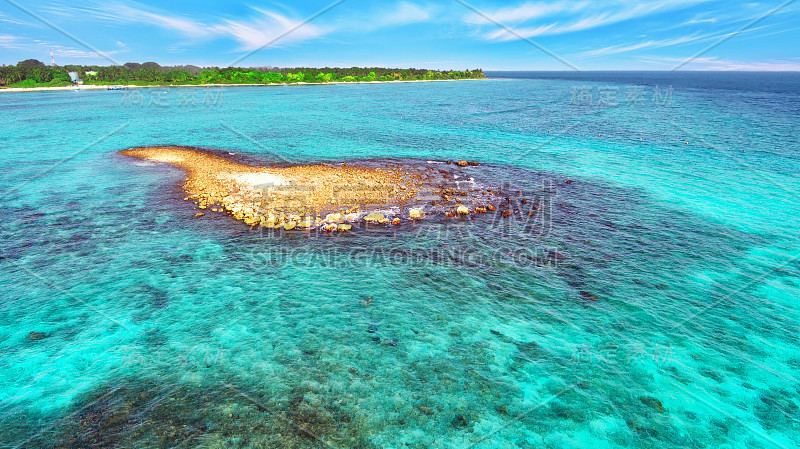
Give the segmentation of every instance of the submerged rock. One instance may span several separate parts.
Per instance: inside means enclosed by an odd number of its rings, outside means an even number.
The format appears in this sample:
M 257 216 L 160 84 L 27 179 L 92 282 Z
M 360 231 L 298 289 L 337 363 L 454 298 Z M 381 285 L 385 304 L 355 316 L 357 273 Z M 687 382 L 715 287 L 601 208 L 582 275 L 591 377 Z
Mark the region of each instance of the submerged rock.
M 469 426 L 469 422 L 465 416 L 461 414 L 457 414 L 451 422 L 451 425 L 456 428 L 464 428 L 468 426 Z
M 661 402 L 661 401 L 656 398 L 649 396 L 639 396 L 639 400 L 644 404 L 660 413 L 662 413 L 666 411 Z
M 456 210 L 456 212 L 460 215 L 466 215 L 470 213 L 469 209 L 465 206 L 461 205 L 459 205 Z
M 30 341 L 36 341 L 41 340 L 48 337 L 46 333 L 34 331 L 31 331 L 27 336 L 26 338 Z

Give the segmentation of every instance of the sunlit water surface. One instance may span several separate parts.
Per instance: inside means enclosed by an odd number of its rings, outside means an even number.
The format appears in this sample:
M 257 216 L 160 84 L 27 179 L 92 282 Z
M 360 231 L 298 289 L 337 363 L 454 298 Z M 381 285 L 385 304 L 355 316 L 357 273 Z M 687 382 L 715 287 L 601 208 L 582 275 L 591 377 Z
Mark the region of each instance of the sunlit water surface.
M 515 74 L 513 79 L 433 83 L 204 89 L 190 88 L 0 94 L 4 125 L 0 131 L 1 185 L 0 242 L 0 445 L 7 447 L 412 447 L 416 448 L 613 447 L 798 447 L 800 436 L 800 342 L 798 338 L 800 174 L 798 161 L 800 76 L 796 74 Z M 520 213 L 504 220 L 490 214 L 464 220 L 436 218 L 397 227 L 358 227 L 348 235 L 260 232 L 219 213 L 196 219 L 194 206 L 183 200 L 178 169 L 127 159 L 114 153 L 127 147 L 160 144 L 191 145 L 226 151 L 268 163 L 347 162 L 386 159 L 450 170 L 483 186 L 505 186 Z M 480 161 L 479 167 L 458 168 L 441 160 Z

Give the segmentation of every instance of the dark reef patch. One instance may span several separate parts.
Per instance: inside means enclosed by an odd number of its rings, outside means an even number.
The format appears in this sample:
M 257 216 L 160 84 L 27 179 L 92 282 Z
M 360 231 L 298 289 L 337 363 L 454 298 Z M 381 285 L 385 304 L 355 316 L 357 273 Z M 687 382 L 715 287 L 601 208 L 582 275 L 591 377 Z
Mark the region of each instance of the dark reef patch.
M 331 447 L 368 448 L 372 447 L 363 432 L 362 420 L 340 404 L 327 404 L 308 397 L 307 392 L 300 388 L 293 389 L 287 397 L 269 398 L 257 393 L 242 390 L 229 383 L 203 387 L 185 384 L 169 384 L 156 379 L 137 379 L 127 378 L 113 382 L 85 397 L 75 407 L 54 423 L 45 424 L 39 419 L 39 428 L 28 429 L 27 434 L 30 438 L 23 446 L 30 449 L 41 448 L 71 449 L 78 448 L 130 448 L 215 447 L 258 448 L 314 448 Z

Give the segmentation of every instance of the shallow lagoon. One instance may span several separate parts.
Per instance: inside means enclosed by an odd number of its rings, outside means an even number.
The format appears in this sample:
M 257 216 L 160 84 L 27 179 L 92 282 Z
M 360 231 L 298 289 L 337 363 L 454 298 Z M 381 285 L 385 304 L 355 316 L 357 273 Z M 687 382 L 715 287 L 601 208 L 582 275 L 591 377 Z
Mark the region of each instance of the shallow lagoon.
M 796 447 L 800 437 L 797 235 L 798 192 L 796 79 L 754 74 L 703 83 L 688 75 L 625 74 L 623 83 L 593 73 L 580 78 L 522 79 L 436 83 L 207 89 L 193 88 L 121 91 L 10 93 L 0 95 L 0 107 L 10 124 L 0 132 L 3 162 L 2 277 L 5 301 L 0 312 L 0 439 L 8 447 L 586 447 Z M 481 161 L 475 179 L 521 191 L 538 213 L 502 220 L 490 214 L 471 220 L 434 219 L 398 228 L 364 226 L 345 236 L 257 231 L 220 214 L 197 219 L 178 186 L 183 176 L 177 169 L 125 159 L 114 152 L 135 145 L 193 145 L 224 150 L 268 163 L 399 159 L 409 164 L 462 159 Z M 653 96 L 668 83 L 673 85 L 670 102 Z M 646 92 L 642 101 L 626 98 L 634 88 Z M 616 104 L 597 100 L 616 88 Z

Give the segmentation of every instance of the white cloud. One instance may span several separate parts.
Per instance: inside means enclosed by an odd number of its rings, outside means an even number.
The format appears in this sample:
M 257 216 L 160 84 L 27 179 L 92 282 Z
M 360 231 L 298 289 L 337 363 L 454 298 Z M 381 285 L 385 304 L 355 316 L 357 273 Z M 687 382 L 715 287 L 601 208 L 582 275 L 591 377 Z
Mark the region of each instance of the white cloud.
M 650 40 L 632 44 L 626 44 L 606 47 L 585 52 L 580 55 L 584 57 L 603 56 L 638 50 L 648 48 L 656 48 L 677 45 L 694 41 L 701 38 L 696 36 L 685 36 L 671 39 L 655 40 Z
M 217 20 L 206 23 L 198 19 L 158 10 L 131 1 L 123 3 L 124 2 L 106 2 L 80 6 L 52 7 L 47 8 L 51 13 L 76 17 L 90 17 L 119 24 L 147 24 L 175 33 L 191 41 L 199 41 L 223 37 L 230 37 L 242 44 L 240 50 L 250 50 L 264 46 L 280 38 L 275 44 L 300 41 L 322 36 L 327 31 L 320 27 L 270 11 L 258 8 L 252 8 L 258 13 L 257 17 L 238 20 L 226 19 L 221 21 Z
M 34 59 L 38 59 L 44 62 L 49 62 L 49 52 L 52 48 L 55 57 L 84 58 L 103 58 L 95 52 L 82 50 L 36 39 L 31 39 L 20 36 L 15 36 L 7 34 L 0 34 L 0 48 L 23 51 L 35 55 Z M 117 53 L 116 51 L 110 51 L 101 53 L 107 56 Z
M 508 27 L 514 27 L 514 33 L 502 28 L 484 35 L 485 39 L 504 41 L 546 35 L 554 35 L 580 31 L 620 22 L 653 14 L 685 7 L 708 0 L 639 1 L 639 4 L 628 1 L 616 0 L 602 4 L 571 0 L 563 0 L 556 3 L 530 2 L 514 7 L 508 7 L 484 13 L 486 17 L 475 13 L 469 14 L 464 19 L 467 23 L 492 26 L 494 21 Z M 528 26 L 519 26 L 531 21 L 536 22 Z
M 791 60 L 792 58 L 785 60 L 774 60 L 755 62 L 751 62 L 720 59 L 716 57 L 703 57 L 696 58 L 687 64 L 686 69 L 691 70 L 732 71 L 800 71 L 800 62 Z M 668 66 L 673 66 L 685 62 L 685 58 L 659 57 L 657 58 L 650 58 L 640 60 L 643 62 Z
M 12 48 L 14 47 L 10 47 L 19 39 L 15 36 L 14 36 L 6 34 L 0 34 L 0 47 L 7 48 Z
M 0 13 L 0 22 L 12 23 L 13 24 L 25 25 L 25 23 L 14 18 L 8 16 L 1 12 Z
M 623 53 L 648 48 L 660 48 L 689 43 L 716 40 L 718 41 L 735 35 L 739 35 L 752 32 L 766 28 L 765 26 L 723 34 L 710 34 L 683 36 L 658 40 L 651 40 L 630 44 L 624 44 L 606 47 L 588 51 L 581 53 L 578 57 L 592 57 Z
M 337 18 L 330 22 L 329 31 L 341 31 L 363 33 L 371 32 L 382 29 L 432 21 L 441 8 L 437 6 L 428 4 L 422 5 L 404 1 L 389 5 L 381 4 L 380 7 Z
M 404 25 L 414 23 L 424 22 L 431 18 L 431 12 L 429 8 L 424 8 L 415 4 L 407 2 L 400 2 L 393 10 L 379 15 L 375 18 L 377 22 L 384 26 Z
M 589 6 L 590 2 L 558 1 L 560 2 L 538 3 L 526 3 L 518 6 L 502 8 L 492 12 L 472 13 L 465 17 L 466 23 L 479 24 L 489 24 L 495 22 L 506 24 L 509 23 L 517 23 L 561 13 L 576 12 Z
M 171 14 L 146 7 L 135 2 L 94 2 L 90 1 L 76 6 L 56 6 L 52 5 L 44 8 L 48 13 L 69 17 L 74 20 L 96 19 L 117 24 L 123 23 L 142 24 L 147 24 L 174 31 L 187 37 L 194 38 L 206 37 L 210 35 L 207 25 L 192 19 Z
M 221 24 L 213 26 L 211 30 L 220 35 L 229 35 L 242 44 L 241 50 L 251 50 L 269 45 L 275 45 L 289 42 L 306 40 L 315 38 L 325 34 L 325 30 L 317 26 L 294 19 L 267 10 L 255 9 L 262 15 L 258 18 L 247 21 L 226 20 Z
M 172 15 L 162 13 L 152 12 L 136 7 L 129 6 L 122 4 L 113 4 L 107 7 L 109 13 L 115 13 L 117 17 L 127 19 L 127 21 L 145 23 L 157 26 L 169 30 L 174 30 L 187 37 L 194 38 L 203 38 L 209 36 L 208 26 L 200 22 L 194 20 Z
M 683 25 L 699 24 L 706 23 L 716 23 L 718 18 L 714 18 L 700 19 L 695 18 L 684 22 Z

